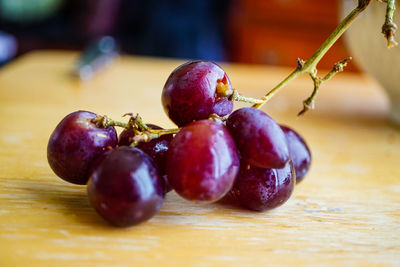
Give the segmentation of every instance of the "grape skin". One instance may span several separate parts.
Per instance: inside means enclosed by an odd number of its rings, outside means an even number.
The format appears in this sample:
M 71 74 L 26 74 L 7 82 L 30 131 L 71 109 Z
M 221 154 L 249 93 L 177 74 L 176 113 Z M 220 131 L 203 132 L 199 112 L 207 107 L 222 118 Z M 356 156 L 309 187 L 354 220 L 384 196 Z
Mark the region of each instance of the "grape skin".
M 219 123 L 208 120 L 202 120 L 191 123 L 182 128 L 171 143 L 167 155 L 167 173 L 170 184 L 177 193 L 186 199 L 194 201 L 202 201 L 211 202 L 216 201 L 224 196 L 231 188 L 234 182 L 239 169 L 239 158 L 234 140 L 224 125 Z
M 140 223 L 149 219 L 155 215 L 161 207 L 164 199 L 164 186 L 163 181 L 149 156 L 142 151 L 136 148 L 126 147 L 119 147 L 111 152 L 97 167 L 93 172 L 89 180 L 87 188 L 88 196 L 92 205 L 103 218 L 115 226 L 126 227 Z
M 163 177 L 165 181 L 165 187 L 166 185 L 165 191 L 166 193 L 172 190 L 172 189 L 168 182 L 166 175 L 166 157 L 169 145 L 173 138 L 172 133 L 167 135 L 163 135 L 158 138 L 153 139 L 148 142 L 141 142 L 135 146 L 140 149 L 151 157 L 160 173 Z M 136 134 L 131 130 L 124 129 L 121 133 L 119 137 L 119 141 L 118 146 L 130 146 L 133 140 L 132 139 Z M 151 124 L 147 124 L 148 127 L 152 129 L 163 129 L 156 125 Z
M 295 169 L 296 175 L 296 182 L 298 183 L 302 181 L 308 172 L 311 164 L 311 154 L 310 150 L 305 141 L 296 131 L 286 126 L 280 126 L 284 132 L 286 137 L 291 158 Z
M 289 159 L 289 152 L 285 136 L 279 125 L 270 117 L 261 110 L 253 108 L 242 108 L 233 112 L 227 119 L 226 124 L 235 140 L 241 154 L 243 160 L 247 161 L 251 165 L 262 168 L 283 168 Z
M 53 171 L 62 179 L 71 183 L 85 185 L 90 175 L 90 166 L 94 160 L 109 148 L 117 146 L 117 134 L 114 127 L 102 128 L 97 127 L 91 120 L 97 117 L 95 113 L 84 111 L 76 111 L 66 116 L 57 126 L 49 138 L 47 149 L 47 156 L 49 164 Z
M 169 145 L 173 138 L 172 133 L 167 135 L 163 135 L 158 138 L 153 139 L 148 142 L 141 142 L 135 146 L 140 149 L 150 156 L 153 159 L 161 173 L 163 175 L 166 173 L 165 168 L 166 155 L 168 150 Z M 125 129 L 121 133 L 119 137 L 119 141 L 118 146 L 130 146 L 132 142 L 132 139 L 135 135 L 133 131 Z M 147 124 L 148 127 L 152 129 L 163 129 L 156 125 L 151 124 Z
M 162 94 L 162 102 L 165 112 L 174 123 L 180 127 L 185 125 L 195 120 L 207 119 L 211 114 L 216 113 L 217 115 L 224 116 L 230 113 L 233 108 L 233 102 L 226 97 L 221 97 L 216 94 L 217 83 L 221 82 L 228 86 L 228 88 L 232 89 L 229 79 L 222 68 L 213 62 L 207 61 L 191 61 L 180 66 L 173 71 L 165 83 Z
M 242 206 L 248 209 L 256 211 L 263 211 L 275 208 L 286 202 L 290 197 L 293 191 L 296 181 L 296 177 L 293 165 L 291 161 L 289 161 L 284 168 L 278 169 L 265 169 L 252 166 L 246 163 L 242 163 L 238 177 L 232 191 L 234 195 Z

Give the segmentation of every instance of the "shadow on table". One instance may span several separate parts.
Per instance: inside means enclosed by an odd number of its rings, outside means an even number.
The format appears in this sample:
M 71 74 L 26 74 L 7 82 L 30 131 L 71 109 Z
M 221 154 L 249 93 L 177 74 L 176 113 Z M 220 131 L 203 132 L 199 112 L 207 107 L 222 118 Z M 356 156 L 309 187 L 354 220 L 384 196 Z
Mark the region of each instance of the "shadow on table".
M 44 211 L 49 212 L 55 212 L 64 217 L 64 224 L 67 219 L 71 225 L 75 224 L 91 226 L 97 226 L 109 228 L 114 228 L 102 219 L 91 206 L 88 199 L 86 191 L 86 186 L 80 186 L 67 184 L 61 181 L 57 181 L 41 180 L 40 182 L 36 181 L 31 181 L 31 184 L 23 189 L 30 191 L 28 192 L 39 204 Z

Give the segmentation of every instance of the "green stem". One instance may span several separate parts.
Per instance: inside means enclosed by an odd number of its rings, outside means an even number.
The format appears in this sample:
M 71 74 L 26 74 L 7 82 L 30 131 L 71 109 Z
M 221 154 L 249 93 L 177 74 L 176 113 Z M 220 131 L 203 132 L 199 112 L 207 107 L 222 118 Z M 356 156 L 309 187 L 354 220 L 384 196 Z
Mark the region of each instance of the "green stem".
M 136 116 L 131 116 L 130 122 L 132 125 L 136 125 L 139 131 L 146 132 L 150 130 L 150 129 L 143 121 L 141 117 L 140 117 L 138 113 Z
M 276 94 L 282 88 L 292 80 L 303 74 L 305 72 L 298 71 L 297 69 L 293 72 L 282 81 L 275 87 L 264 96 L 264 101 L 261 103 L 255 104 L 251 107 L 256 108 L 260 108 Z
M 155 135 L 159 135 L 158 136 L 154 138 L 157 138 L 162 135 L 173 134 L 175 134 L 179 132 L 180 130 L 180 128 L 163 129 L 153 129 L 149 128 L 148 132 Z
M 138 115 L 134 116 L 131 114 L 124 114 L 131 116 L 129 123 L 125 123 L 117 121 L 111 119 L 106 116 L 99 116 L 92 120 L 97 126 L 103 128 L 107 128 L 112 126 L 121 127 L 125 129 L 133 131 L 136 134 L 133 138 L 132 146 L 134 146 L 140 142 L 147 142 L 153 139 L 159 138 L 160 136 L 170 134 L 175 134 L 179 132 L 181 128 L 165 129 L 152 129 L 147 126 Z
M 395 33 L 397 29 L 397 26 L 393 21 L 394 12 L 396 8 L 395 5 L 396 0 L 387 0 L 387 7 L 385 21 L 384 25 L 382 27 L 382 32 L 385 36 L 387 40 L 387 44 L 388 48 L 391 48 L 398 45 L 394 38 Z
M 347 65 L 347 64 L 351 59 L 352 61 L 352 57 L 349 57 L 335 64 L 333 68 L 326 76 L 321 79 L 322 82 L 324 82 L 330 79 L 339 72 L 342 72 Z
M 110 120 L 108 123 L 109 126 L 116 126 L 124 128 L 129 128 L 129 124 L 117 121 Z
M 222 117 L 215 113 L 214 113 L 210 115 L 208 119 L 213 121 L 216 122 L 223 122 L 227 120 L 230 114 L 228 114 Z
M 163 135 L 171 134 L 175 134 L 179 132 L 180 129 L 179 128 L 173 129 L 163 129 L 153 130 L 149 128 L 149 131 L 141 132 L 137 132 L 133 138 L 132 137 L 132 141 L 131 146 L 133 147 L 137 145 L 138 143 L 143 142 L 148 142 L 154 139 L 158 138 Z
M 168 129 L 156 129 L 146 128 L 149 130 L 143 131 L 136 131 L 133 129 L 131 129 L 135 131 L 135 135 L 132 139 L 131 147 L 132 146 L 133 147 L 137 145 L 138 143 L 143 142 L 148 142 L 154 139 L 158 138 L 163 135 L 174 134 L 178 133 L 180 130 L 180 128 Z
M 359 0 L 358 6 L 350 12 L 350 13 L 335 29 L 332 33 L 318 49 L 307 61 L 303 61 L 298 58 L 298 67 L 294 71 L 275 87 L 266 94 L 262 103 L 254 104 L 253 107 L 256 108 L 260 108 L 268 101 L 279 91 L 291 81 L 301 75 L 305 73 L 312 73 L 316 68 L 316 66 L 325 54 L 350 26 L 362 11 L 370 4 L 371 0 Z
M 120 121 L 115 121 L 111 119 L 106 116 L 99 116 L 95 118 L 91 121 L 94 123 L 99 127 L 103 128 L 107 128 L 112 126 L 116 126 L 124 128 L 130 128 L 130 126 L 128 123 L 118 122 Z
M 332 70 L 325 76 L 321 78 L 317 76 L 317 69 L 315 68 L 309 74 L 314 84 L 314 89 L 310 97 L 303 101 L 303 108 L 298 114 L 298 116 L 300 116 L 307 112 L 309 110 L 314 108 L 314 102 L 319 90 L 322 83 L 332 78 L 339 72 L 343 71 L 344 67 L 346 66 L 348 61 L 349 61 L 353 58 L 349 57 L 335 64 Z
M 310 74 L 310 76 L 312 78 L 314 85 L 314 89 L 310 97 L 306 99 L 303 103 L 303 108 L 298 114 L 298 116 L 300 116 L 307 112 L 309 110 L 314 108 L 314 101 L 316 97 L 319 90 L 319 88 L 322 82 L 322 79 L 316 76 L 316 73 Z
M 237 90 L 234 89 L 232 94 L 229 98 L 229 100 L 253 104 L 260 104 L 264 102 L 265 101 L 264 97 L 260 99 L 259 99 L 248 97 L 243 96 L 239 94 Z

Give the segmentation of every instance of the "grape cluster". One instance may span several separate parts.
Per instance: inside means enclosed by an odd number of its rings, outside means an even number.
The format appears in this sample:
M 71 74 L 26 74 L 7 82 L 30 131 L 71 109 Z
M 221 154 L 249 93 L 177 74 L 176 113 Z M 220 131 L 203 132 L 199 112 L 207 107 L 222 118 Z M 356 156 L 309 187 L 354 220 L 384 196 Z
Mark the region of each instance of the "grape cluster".
M 161 207 L 165 196 L 172 188 L 185 199 L 200 202 L 215 202 L 230 193 L 243 207 L 251 210 L 260 211 L 276 208 L 288 200 L 292 193 L 294 186 L 304 178 L 310 166 L 311 154 L 303 138 L 291 128 L 277 124 L 274 120 L 262 111 L 255 108 L 242 108 L 233 112 L 233 90 L 229 78 L 221 67 L 210 61 L 192 61 L 180 66 L 171 73 L 163 89 L 162 102 L 165 111 L 171 120 L 181 128 L 174 130 L 165 130 L 156 125 L 143 123 L 140 117 L 131 115 L 128 123 L 117 123 L 104 116 L 85 111 L 77 111 L 66 116 L 57 126 L 50 138 L 47 149 L 48 161 L 52 169 L 61 179 L 76 184 L 87 184 L 88 197 L 92 205 L 101 216 L 113 225 L 123 227 L 134 225 L 149 219 L 156 214 Z M 118 137 L 114 126 L 121 126 L 125 128 Z

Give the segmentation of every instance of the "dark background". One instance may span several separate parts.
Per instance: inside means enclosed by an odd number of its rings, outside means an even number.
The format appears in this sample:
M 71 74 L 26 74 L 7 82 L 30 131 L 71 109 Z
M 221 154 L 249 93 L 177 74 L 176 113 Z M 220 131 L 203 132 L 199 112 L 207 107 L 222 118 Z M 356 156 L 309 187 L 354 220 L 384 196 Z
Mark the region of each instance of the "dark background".
M 0 0 L 0 39 L 3 44 L 3 53 L 10 53 L 9 59 L 35 49 L 64 49 L 81 50 L 91 42 L 104 35 L 111 35 L 117 39 L 121 52 L 138 55 L 194 59 L 205 59 L 217 61 L 227 61 L 262 64 L 295 66 L 297 57 L 307 58 L 313 53 L 335 27 L 338 22 L 338 1 L 300 0 L 138 0 Z M 343 44 L 340 41 L 320 64 L 321 68 L 330 68 L 335 62 L 349 56 Z M 15 54 L 12 48 L 13 44 L 17 44 Z M 7 38 L 16 42 L 6 42 Z M 349 67 L 354 70 L 354 66 Z

